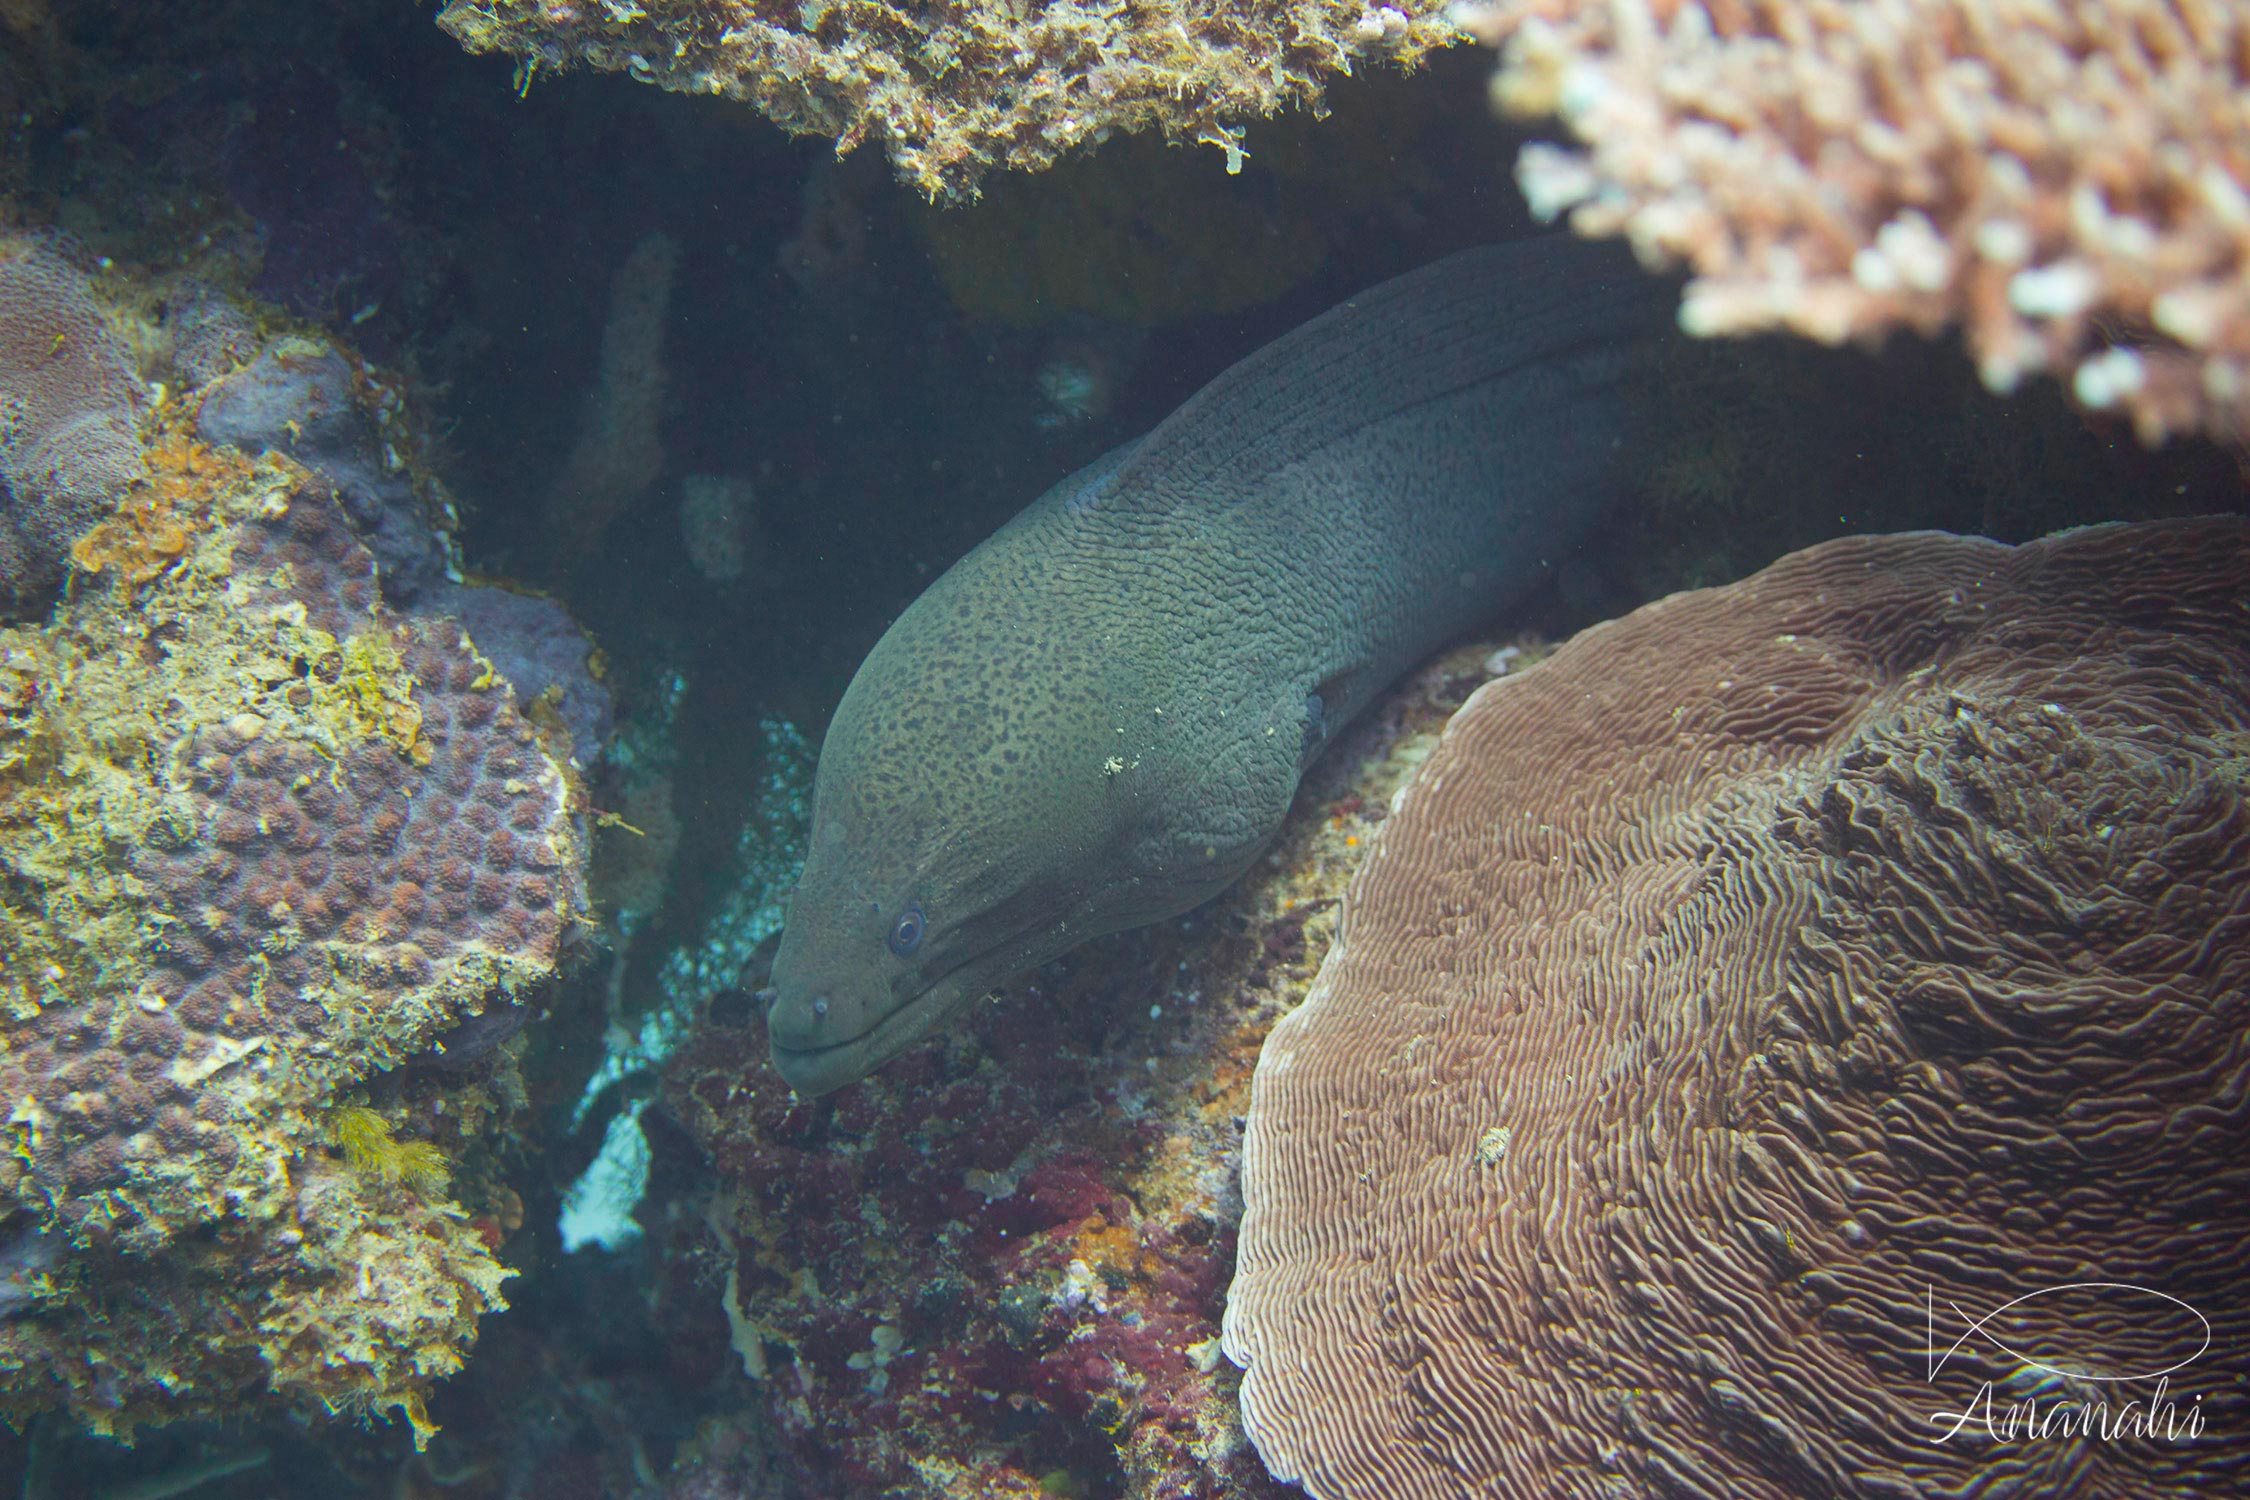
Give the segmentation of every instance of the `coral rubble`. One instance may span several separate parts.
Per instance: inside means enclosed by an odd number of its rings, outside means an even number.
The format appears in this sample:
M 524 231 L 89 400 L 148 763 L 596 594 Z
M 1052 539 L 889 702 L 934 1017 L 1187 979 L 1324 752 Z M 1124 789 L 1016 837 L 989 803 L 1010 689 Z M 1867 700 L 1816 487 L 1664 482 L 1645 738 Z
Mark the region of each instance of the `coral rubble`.
M 1986 383 L 2001 393 L 2042 371 L 2060 378 L 2086 408 L 2129 414 L 2144 442 L 2185 430 L 2250 442 L 2250 16 L 2238 6 L 2147 0 L 2006 5 L 1984 0 L 1881 0 L 1873 5 L 1753 0 L 1698 6 L 1643 0 L 1485 0 L 1465 13 L 1466 25 L 1505 49 L 1498 97 L 1518 113 L 1559 115 L 1584 147 L 1531 146 L 1517 174 L 1535 209 L 1591 234 L 1625 234 L 1646 260 L 1692 267 L 1682 322 L 1699 334 L 1787 328 L 1831 343 L 1901 325 L 1926 332 L 1959 321 Z
M 1242 1250 L 1225 1320 L 1247 1427 L 1270 1466 L 1320 1498 L 1651 1493 L 1743 1497 L 1943 1493 L 2192 1496 L 2241 1473 L 2250 1438 L 2230 1416 L 2250 1359 L 2243 1070 L 2250 1011 L 2250 808 L 2243 771 L 2250 727 L 2250 524 L 2220 518 L 2080 529 L 2018 547 L 1936 533 L 1843 539 L 1803 551 L 1736 585 L 1672 597 L 1581 635 L 1536 668 L 1477 693 L 1401 800 L 1345 898 L 1345 938 L 1260 1054 L 1244 1148 Z
M 1035 170 L 1115 132 L 1161 128 L 1169 141 L 1211 143 L 1239 165 L 1243 122 L 1292 106 L 1319 107 L 1327 78 L 1374 60 L 1408 66 L 1459 37 L 1436 0 L 1318 0 L 1211 8 L 1164 4 L 1129 7 L 1069 0 L 1043 6 L 834 4 L 821 0 L 784 12 L 735 1 L 551 4 L 538 0 L 451 0 L 438 22 L 471 50 L 518 56 L 520 83 L 531 87 L 539 69 L 602 68 L 675 91 L 745 99 L 791 132 L 831 136 L 847 152 L 871 137 L 882 142 L 902 176 L 932 198 L 971 196 L 981 175 L 995 167 Z

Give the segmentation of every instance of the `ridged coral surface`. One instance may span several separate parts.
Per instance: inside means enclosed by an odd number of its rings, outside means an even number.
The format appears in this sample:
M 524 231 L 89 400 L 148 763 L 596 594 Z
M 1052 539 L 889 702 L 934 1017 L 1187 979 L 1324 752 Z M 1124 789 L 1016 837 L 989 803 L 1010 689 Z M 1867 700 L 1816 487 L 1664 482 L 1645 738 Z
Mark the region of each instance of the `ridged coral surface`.
M 114 505 L 140 470 L 137 422 L 141 389 L 122 344 L 103 317 L 84 274 L 55 250 L 30 240 L 0 235 L 0 620 L 42 615 L 59 592 L 72 542 Z
M 507 52 L 523 60 L 519 81 L 533 87 L 539 70 L 585 66 L 623 72 L 671 90 L 746 100 L 791 132 L 831 136 L 845 152 L 871 139 L 881 142 L 904 178 L 932 197 L 972 196 L 978 179 L 993 167 L 1035 170 L 1115 132 L 1161 127 L 1168 139 L 1240 150 L 1241 124 L 1289 106 L 1318 107 L 1327 78 L 1374 60 L 1408 65 L 1459 37 L 1436 0 L 1311 0 L 1295 5 L 1259 0 L 1217 8 L 1169 3 L 1127 6 L 1097 0 L 924 6 L 818 0 L 796 6 L 749 4 L 745 0 L 553 3 L 542 0 L 451 0 L 438 22 L 473 52 Z
M 2250 799 L 2250 526 L 2219 520 L 2080 530 L 2017 548 L 1931 533 L 1825 543 L 1731 587 L 1676 596 L 1582 635 L 1535 669 L 1479 690 L 1404 795 L 1347 895 L 1342 933 L 1304 1005 L 1279 1024 L 1260 1055 L 1245 1145 L 1243 1246 L 1226 1318 L 1247 1427 L 1270 1466 L 1323 1500 L 1477 1495 L 1786 1497 L 1929 1494 L 2183 1496 L 2225 1489 L 2250 1457 L 2229 1393 L 2246 1375 L 2250 1107 L 2239 1084 L 2250 1052 Z M 1980 1418 L 1946 1442 L 1944 1412 L 2006 1414 L 2021 1403 L 2160 1402 L 2156 1438 L 1993 1440 Z
M 402 619 L 381 602 L 373 565 L 327 481 L 281 458 L 254 461 L 173 438 L 152 451 L 155 486 L 89 537 L 80 558 L 105 564 L 48 627 L 0 632 L 0 1079 L 13 1149 L 0 1180 L 20 1210 L 11 1230 L 69 1245 L 34 1317 L 0 1325 L 0 1403 L 17 1410 L 60 1402 L 105 1427 L 232 1403 L 246 1380 L 328 1408 L 415 1403 L 431 1378 L 455 1367 L 504 1274 L 457 1209 L 356 1177 L 326 1159 L 327 1114 L 342 1090 L 433 1046 L 445 1030 L 553 975 L 583 900 L 572 781 L 451 619 Z
M 1699 334 L 1785 328 L 1831 342 L 1901 326 L 1927 331 L 1958 321 L 1987 384 L 2004 393 L 2033 373 L 2059 377 L 2085 407 L 2128 414 L 2145 441 L 2185 430 L 2250 441 L 2250 12 L 2205 0 L 1874 0 L 1725 0 L 1702 7 L 1665 0 L 1491 0 L 1466 13 L 1467 24 L 1506 51 L 1499 97 L 1521 113 L 1559 115 L 1585 147 L 1532 146 L 1518 172 L 1536 211 L 1567 214 L 1581 233 L 1626 235 L 1646 259 L 1692 268 L 1682 321 Z

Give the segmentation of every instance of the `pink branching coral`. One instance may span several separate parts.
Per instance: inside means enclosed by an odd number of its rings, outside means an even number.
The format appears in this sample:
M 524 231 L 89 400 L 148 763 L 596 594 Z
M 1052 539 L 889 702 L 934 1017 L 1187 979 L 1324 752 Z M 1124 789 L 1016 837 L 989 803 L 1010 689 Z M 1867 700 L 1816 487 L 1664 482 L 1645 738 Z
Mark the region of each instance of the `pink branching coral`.
M 2146 443 L 2191 430 L 2238 443 L 2250 436 L 2250 10 L 2212 0 L 1714 0 L 1493 0 L 1466 23 L 1505 52 L 1496 94 L 1512 112 L 1557 115 L 1585 146 L 1528 148 L 1517 174 L 1535 209 L 1590 235 L 1625 234 L 1645 261 L 1692 267 L 1682 324 L 1701 335 L 1787 328 L 1832 343 L 1902 325 L 1929 333 L 1959 320 L 1986 384 L 2004 393 L 2032 373 L 2054 373 L 2087 409 L 2125 413 Z

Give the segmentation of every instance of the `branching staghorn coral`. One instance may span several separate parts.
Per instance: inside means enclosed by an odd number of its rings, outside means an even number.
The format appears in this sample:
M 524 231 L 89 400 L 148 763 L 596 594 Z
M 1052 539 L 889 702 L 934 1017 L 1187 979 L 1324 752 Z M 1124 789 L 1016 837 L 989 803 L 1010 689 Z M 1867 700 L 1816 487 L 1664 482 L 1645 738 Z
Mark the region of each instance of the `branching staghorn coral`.
M 1496 94 L 1511 112 L 1558 116 L 1585 146 L 1528 148 L 1517 175 L 1536 211 L 1592 235 L 1624 234 L 1646 262 L 1692 267 L 1682 324 L 1701 335 L 1785 328 L 1832 343 L 1902 325 L 1928 333 L 1959 321 L 1986 384 L 2005 393 L 2031 374 L 2053 373 L 2087 409 L 2125 413 L 2145 443 L 2193 430 L 2239 444 L 2250 434 L 2250 10 L 2212 0 L 1710 0 L 1491 0 L 1463 20 L 1505 54 Z

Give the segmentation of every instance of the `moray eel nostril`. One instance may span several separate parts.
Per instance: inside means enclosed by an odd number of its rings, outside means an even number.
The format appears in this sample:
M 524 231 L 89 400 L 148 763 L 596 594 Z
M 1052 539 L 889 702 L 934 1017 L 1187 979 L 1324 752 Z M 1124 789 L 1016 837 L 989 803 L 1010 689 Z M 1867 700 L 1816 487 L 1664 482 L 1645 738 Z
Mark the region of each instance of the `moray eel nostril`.
M 1561 236 L 1466 252 L 1369 291 L 1240 362 L 1144 437 L 1068 477 L 943 575 L 893 624 L 858 671 L 832 721 L 819 760 L 810 851 L 772 970 L 774 1062 L 800 1094 L 848 1084 L 924 1038 L 993 986 L 1090 938 L 1183 912 L 1232 883 L 1278 830 L 1305 766 L 1399 671 L 1536 588 L 1604 509 L 1627 422 L 1622 386 L 1645 348 L 1669 332 L 1674 288 L 1641 275 L 1622 252 Z

